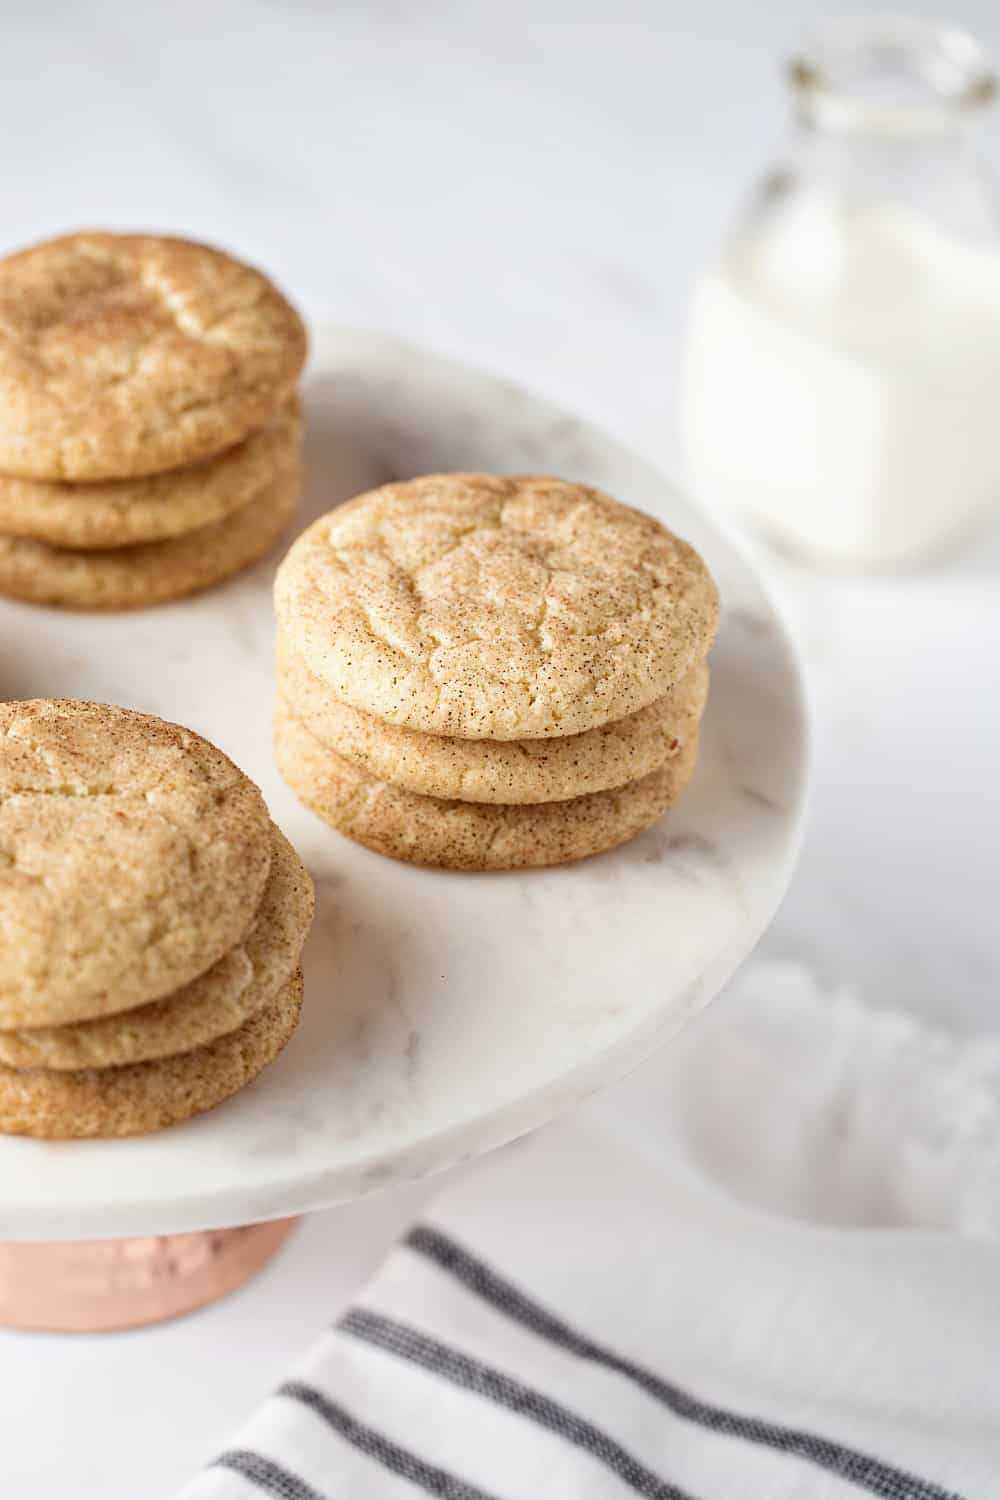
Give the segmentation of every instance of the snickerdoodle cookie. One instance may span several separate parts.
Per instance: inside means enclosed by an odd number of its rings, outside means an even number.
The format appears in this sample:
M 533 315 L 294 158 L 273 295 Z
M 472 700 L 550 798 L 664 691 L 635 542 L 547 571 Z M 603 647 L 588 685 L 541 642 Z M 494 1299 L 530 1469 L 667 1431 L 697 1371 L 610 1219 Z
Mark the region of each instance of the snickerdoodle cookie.
M 283 470 L 267 481 L 259 492 L 233 514 L 182 535 L 131 546 L 89 551 L 55 547 L 25 538 L 0 535 L 0 593 L 33 603 L 92 610 L 117 610 L 146 607 L 185 596 L 215 584 L 250 565 L 268 551 L 291 519 L 301 492 L 301 477 L 297 456 L 291 455 Z
M 9 1067 L 66 1070 L 115 1067 L 191 1051 L 233 1031 L 268 1003 L 296 969 L 314 909 L 313 886 L 297 854 L 279 829 L 271 826 L 272 857 L 268 881 L 252 925 L 245 938 L 196 979 L 163 998 L 124 1012 L 62 1026 L 0 1031 L 0 1063 Z
M 370 775 L 422 796 L 485 803 L 512 804 L 554 802 L 619 787 L 648 775 L 681 751 L 696 734 L 707 694 L 708 668 L 699 661 L 668 693 L 636 713 L 575 735 L 552 738 L 509 740 L 462 739 L 428 734 L 387 723 L 346 704 L 310 673 L 303 660 L 281 633 L 277 650 L 277 687 L 288 711 L 304 723 L 315 738 Z
M 438 799 L 414 794 L 370 775 L 319 742 L 279 704 L 275 724 L 276 759 L 283 777 L 304 803 L 336 829 L 379 853 L 417 864 L 478 871 L 514 869 L 554 865 L 578 860 L 619 845 L 653 824 L 680 795 L 693 773 L 697 752 L 697 734 L 693 735 L 681 752 L 650 773 L 629 785 L 562 801 L 537 804 L 502 805 Z
M 4 937 L 0 949 L 0 1028 L 47 1026 L 110 1015 L 165 996 L 194 980 L 246 937 L 260 905 L 272 859 L 271 821 L 259 790 L 224 754 L 192 731 L 128 709 L 70 700 L 36 700 L 0 704 L 0 909 Z
M 93 481 L 146 475 L 202 460 L 248 438 L 291 395 L 305 359 L 306 335 L 298 314 L 264 275 L 217 249 L 179 239 L 143 234 L 80 232 L 34 246 L 0 260 L 0 473 L 44 480 Z
M 348 705 L 379 719 L 428 734 L 503 741 L 576 735 L 640 711 L 668 693 L 707 654 L 716 628 L 718 604 L 714 583 L 697 553 L 654 519 L 586 486 L 549 478 L 446 474 L 392 484 L 359 497 L 319 519 L 297 539 L 279 570 L 275 594 L 279 625 L 312 674 Z
M 216 522 L 248 505 L 278 474 L 287 472 L 295 465 L 301 436 L 301 416 L 297 401 L 285 402 L 266 425 L 233 448 L 202 462 L 138 478 L 101 481 L 85 484 L 24 479 L 0 474 L 0 534 L 31 539 L 56 547 L 86 550 L 118 548 L 176 537 Z
M 53 1139 L 127 1136 L 151 1132 L 185 1120 L 217 1105 L 247 1085 L 278 1055 L 294 1031 L 301 1009 L 303 984 L 301 970 L 297 970 L 268 1002 L 237 1029 L 190 1052 L 121 1067 L 58 1071 L 41 1068 L 15 1069 L 0 1065 L 0 1132 Z

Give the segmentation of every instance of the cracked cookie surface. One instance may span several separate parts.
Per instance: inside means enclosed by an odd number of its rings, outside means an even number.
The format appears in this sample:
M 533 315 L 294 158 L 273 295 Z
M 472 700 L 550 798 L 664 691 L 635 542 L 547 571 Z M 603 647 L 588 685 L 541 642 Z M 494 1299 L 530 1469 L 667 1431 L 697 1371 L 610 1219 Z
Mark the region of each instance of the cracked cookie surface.
M 104 610 L 140 608 L 176 599 L 213 585 L 250 565 L 270 549 L 290 520 L 300 497 L 301 477 L 296 456 L 284 471 L 267 482 L 259 493 L 235 513 L 184 535 L 132 546 L 88 551 L 54 547 L 25 538 L 0 535 L 0 593 L 29 602 L 69 608 Z
M 622 844 L 656 822 L 679 797 L 693 774 L 697 755 L 697 734 L 679 754 L 646 776 L 626 786 L 558 802 L 529 805 L 491 805 L 420 796 L 369 775 L 315 739 L 303 725 L 279 705 L 275 723 L 275 752 L 279 771 L 302 802 L 343 834 L 382 854 L 415 864 L 478 871 L 543 867 L 579 860 Z
M 21 479 L 0 474 L 0 533 L 28 538 L 57 547 L 81 549 L 116 548 L 176 537 L 220 520 L 251 502 L 269 482 L 296 464 L 302 424 L 298 402 L 286 402 L 265 427 L 214 458 L 151 476 L 86 484 Z
M 115 1067 L 191 1051 L 233 1031 L 268 1003 L 297 967 L 314 908 L 313 884 L 294 849 L 276 826 L 271 829 L 272 854 L 268 882 L 248 935 L 201 976 L 164 998 L 115 1015 L 60 1026 L 0 1031 L 0 1063 L 11 1067 L 68 1070 Z
M 547 478 L 448 473 L 392 484 L 358 497 L 313 523 L 296 541 L 278 572 L 274 597 L 281 627 L 312 673 L 343 701 L 377 718 L 426 733 L 474 739 L 508 740 L 577 734 L 634 713 L 663 696 L 708 652 L 716 628 L 718 607 L 715 585 L 697 553 L 655 520 L 585 486 Z
M 0 260 L 0 472 L 38 479 L 88 481 L 150 474 L 204 459 L 240 441 L 267 422 L 275 408 L 291 394 L 305 359 L 306 335 L 299 315 L 263 274 L 214 248 L 175 238 L 84 231 L 40 244 Z
M 378 720 L 342 702 L 314 677 L 282 634 L 278 634 L 276 679 L 279 698 L 317 739 L 374 776 L 422 796 L 501 804 L 554 802 L 620 786 L 643 777 L 680 752 L 697 730 L 708 692 L 708 667 L 701 661 L 665 696 L 634 714 L 580 734 L 556 738 L 497 741 L 461 739 L 426 734 Z
M 293 1034 L 302 1007 L 303 975 L 299 968 L 270 1001 L 236 1030 L 186 1054 L 114 1068 L 61 1072 L 38 1068 L 19 1070 L 0 1065 L 0 1132 L 50 1139 L 117 1137 L 148 1133 L 175 1124 L 213 1107 L 244 1088 L 278 1055 Z
M 35 700 L 0 704 L 0 1027 L 57 1025 L 120 1012 L 171 993 L 196 978 L 245 937 L 260 903 L 271 861 L 270 819 L 259 790 L 224 754 L 194 732 L 151 716 L 122 708 L 70 700 Z

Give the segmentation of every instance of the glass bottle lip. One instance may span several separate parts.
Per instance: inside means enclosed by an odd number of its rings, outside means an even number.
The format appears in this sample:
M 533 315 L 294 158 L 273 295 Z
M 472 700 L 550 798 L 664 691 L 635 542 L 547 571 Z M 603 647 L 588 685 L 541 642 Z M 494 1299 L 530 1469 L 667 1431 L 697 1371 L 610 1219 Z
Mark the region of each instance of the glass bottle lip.
M 811 41 L 790 60 L 788 72 L 798 114 L 808 122 L 830 128 L 853 128 L 890 133 L 911 133 L 955 128 L 977 117 L 997 97 L 997 76 L 989 51 L 970 34 L 957 26 L 892 13 L 873 16 L 844 17 L 824 23 Z

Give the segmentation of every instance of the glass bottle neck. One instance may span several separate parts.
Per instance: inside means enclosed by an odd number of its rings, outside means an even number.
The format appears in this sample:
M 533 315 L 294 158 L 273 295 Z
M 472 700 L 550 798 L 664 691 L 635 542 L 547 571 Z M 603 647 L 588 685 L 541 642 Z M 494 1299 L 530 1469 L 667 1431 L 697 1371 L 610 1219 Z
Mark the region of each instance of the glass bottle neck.
M 910 179 L 923 179 L 930 173 L 968 169 L 977 159 L 978 131 L 969 123 L 944 120 L 934 129 L 928 128 L 917 131 L 872 128 L 858 123 L 847 128 L 806 114 L 797 114 L 792 135 L 792 151 L 797 163 L 814 171 L 827 172 L 860 185 L 897 188 Z
M 961 135 L 995 97 L 997 82 L 991 60 L 978 42 L 960 29 L 897 15 L 829 22 L 789 66 L 797 116 L 804 125 L 827 132 L 873 139 L 920 142 Z
M 890 202 L 912 210 L 963 240 L 997 245 L 999 221 L 995 196 L 978 162 L 975 137 L 983 111 L 994 89 L 994 73 L 984 50 L 963 32 L 933 24 L 889 17 L 831 23 L 791 67 L 795 125 L 789 168 L 800 182 L 833 194 L 848 207 Z

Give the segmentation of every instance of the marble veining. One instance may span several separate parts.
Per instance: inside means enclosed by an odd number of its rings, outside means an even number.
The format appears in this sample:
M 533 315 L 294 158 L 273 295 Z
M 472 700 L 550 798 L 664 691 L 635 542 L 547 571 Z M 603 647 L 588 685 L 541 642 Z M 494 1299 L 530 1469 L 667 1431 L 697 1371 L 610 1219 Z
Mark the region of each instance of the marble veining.
M 516 388 L 381 336 L 335 329 L 319 341 L 307 384 L 309 479 L 301 525 L 343 498 L 389 478 L 455 468 L 551 472 L 598 484 L 663 518 L 703 551 L 720 583 L 724 606 L 700 766 L 689 793 L 662 823 L 623 849 L 563 870 L 481 876 L 418 870 L 393 863 L 339 838 L 299 805 L 275 772 L 270 747 L 273 555 L 244 577 L 198 598 L 134 615 L 85 617 L 4 602 L 0 610 L 0 691 L 5 696 L 60 695 L 95 698 L 159 712 L 209 735 L 261 783 L 275 818 L 296 845 L 317 881 L 318 915 L 306 951 L 306 1006 L 301 1029 L 282 1059 L 251 1088 L 215 1112 L 156 1136 L 123 1142 L 50 1144 L 0 1138 L 0 1238 L 56 1238 L 177 1231 L 275 1216 L 327 1204 L 441 1169 L 531 1129 L 634 1066 L 710 999 L 757 940 L 785 890 L 800 839 L 809 736 L 793 651 L 751 568 L 713 527 L 644 462 L 587 425 Z

